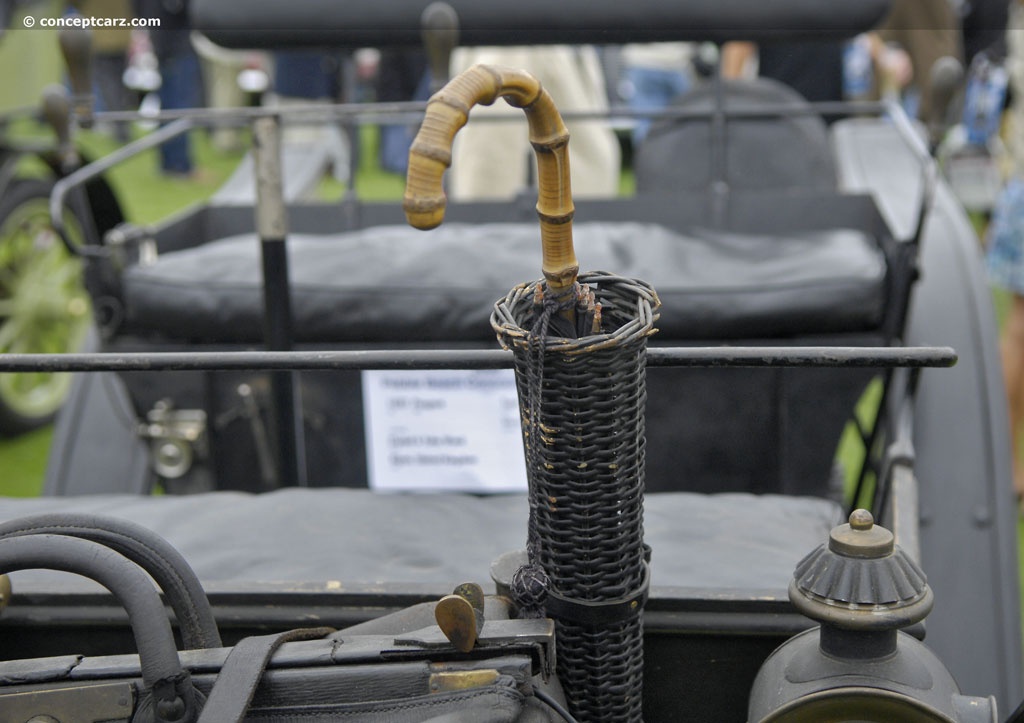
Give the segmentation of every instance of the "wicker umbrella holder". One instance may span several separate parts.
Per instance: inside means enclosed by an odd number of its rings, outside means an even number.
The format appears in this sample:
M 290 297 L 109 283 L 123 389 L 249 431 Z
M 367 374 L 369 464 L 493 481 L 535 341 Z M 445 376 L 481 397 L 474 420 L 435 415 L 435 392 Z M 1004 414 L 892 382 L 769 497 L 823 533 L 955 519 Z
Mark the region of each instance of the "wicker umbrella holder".
M 648 585 L 646 552 L 643 540 L 643 510 L 646 388 L 645 361 L 647 338 L 654 330 L 658 299 L 647 284 L 603 273 L 581 275 L 579 281 L 591 287 L 602 310 L 602 333 L 575 339 L 544 337 L 535 332 L 543 306 L 536 303 L 540 282 L 517 287 L 496 304 L 491 321 L 502 345 L 513 350 L 529 478 L 530 512 L 528 543 L 529 565 L 513 578 L 512 593 L 523 607 L 541 606 L 544 614 L 555 619 L 558 644 L 557 670 L 574 716 L 587 721 L 641 721 L 642 706 L 642 613 Z
M 648 582 L 643 526 L 645 376 L 646 338 L 653 333 L 659 300 L 649 285 L 604 273 L 580 276 L 572 238 L 573 207 L 569 175 L 568 132 L 551 98 L 535 78 L 522 70 L 480 65 L 461 73 L 432 97 L 411 151 L 403 206 L 410 225 L 430 229 L 442 223 L 447 205 L 441 177 L 451 161 L 451 145 L 473 106 L 503 99 L 526 114 L 538 168 L 538 196 L 543 280 L 518 286 L 496 304 L 491 321 L 502 345 L 513 350 L 528 470 L 530 507 L 527 541 L 528 563 L 513 576 L 511 588 L 523 615 L 549 616 L 556 621 L 557 670 L 574 716 L 583 721 L 640 721 L 642 716 L 642 613 Z

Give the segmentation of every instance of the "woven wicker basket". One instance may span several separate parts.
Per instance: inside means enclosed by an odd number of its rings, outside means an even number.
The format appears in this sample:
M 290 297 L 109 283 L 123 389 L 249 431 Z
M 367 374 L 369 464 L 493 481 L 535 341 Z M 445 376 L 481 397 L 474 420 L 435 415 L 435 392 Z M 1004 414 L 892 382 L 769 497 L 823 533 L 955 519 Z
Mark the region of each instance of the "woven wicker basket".
M 602 333 L 574 339 L 556 337 L 538 338 L 532 330 L 538 313 L 538 282 L 518 286 L 496 304 L 490 321 L 502 345 L 513 350 L 527 460 L 531 515 L 528 547 L 532 564 L 541 567 L 547 578 L 545 612 L 557 622 L 558 672 L 574 715 L 586 721 L 640 721 L 642 712 L 642 609 L 647 583 L 646 549 L 643 542 L 643 510 L 646 388 L 645 369 L 647 337 L 653 333 L 659 303 L 654 290 L 645 283 L 599 272 L 579 276 L 579 281 L 591 287 L 601 308 Z

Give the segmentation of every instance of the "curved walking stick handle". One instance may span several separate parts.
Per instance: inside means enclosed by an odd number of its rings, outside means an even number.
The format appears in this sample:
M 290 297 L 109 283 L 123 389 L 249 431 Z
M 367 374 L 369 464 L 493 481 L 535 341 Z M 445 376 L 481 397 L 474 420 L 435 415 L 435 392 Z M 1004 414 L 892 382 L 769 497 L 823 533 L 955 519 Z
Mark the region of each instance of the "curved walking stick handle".
M 531 142 L 537 155 L 539 188 L 537 210 L 540 221 L 543 259 L 542 270 L 550 288 L 557 290 L 572 288 L 579 270 L 572 239 L 572 222 L 574 211 L 571 193 L 568 151 L 569 134 L 550 96 L 535 77 L 524 71 L 489 65 L 477 65 L 457 76 L 429 100 L 424 120 L 411 148 L 403 206 L 408 222 L 416 228 L 430 229 L 440 225 L 444 218 L 446 199 L 442 185 L 443 172 L 451 165 L 451 150 L 455 135 L 466 124 L 470 110 L 475 104 L 490 105 L 500 96 L 514 107 L 522 108 L 527 116 Z

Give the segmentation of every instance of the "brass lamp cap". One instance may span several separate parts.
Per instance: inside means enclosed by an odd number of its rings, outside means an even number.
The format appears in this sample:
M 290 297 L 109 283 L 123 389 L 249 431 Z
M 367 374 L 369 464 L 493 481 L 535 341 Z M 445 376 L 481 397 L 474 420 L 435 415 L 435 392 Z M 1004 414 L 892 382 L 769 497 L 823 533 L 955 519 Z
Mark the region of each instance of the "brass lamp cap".
M 925 575 L 918 565 L 895 544 L 892 532 L 875 524 L 871 513 L 866 510 L 854 510 L 847 523 L 837 526 L 831 531 L 828 544 L 821 545 L 798 564 L 790 585 L 790 600 L 801 612 L 813 619 L 850 629 L 878 630 L 900 628 L 923 619 L 931 611 L 933 596 Z

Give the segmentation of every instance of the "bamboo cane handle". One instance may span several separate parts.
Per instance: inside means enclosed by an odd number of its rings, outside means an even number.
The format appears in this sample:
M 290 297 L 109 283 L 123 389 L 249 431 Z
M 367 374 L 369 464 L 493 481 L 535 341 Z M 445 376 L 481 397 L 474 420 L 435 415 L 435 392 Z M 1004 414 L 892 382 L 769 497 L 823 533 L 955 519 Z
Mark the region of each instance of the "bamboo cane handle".
M 550 288 L 556 290 L 572 287 L 579 269 L 572 238 L 573 204 L 571 194 L 568 149 L 569 134 L 550 96 L 535 77 L 524 71 L 489 65 L 476 65 L 454 78 L 430 99 L 422 125 L 411 147 L 406 188 L 403 205 L 408 222 L 416 228 L 429 229 L 439 226 L 445 215 L 446 199 L 442 185 L 443 174 L 451 164 L 451 150 L 455 135 L 466 124 L 470 110 L 475 104 L 490 105 L 500 96 L 514 107 L 522 108 L 527 116 L 531 142 L 537 156 L 539 185 L 537 208 L 541 229 L 542 251 L 542 270 Z

